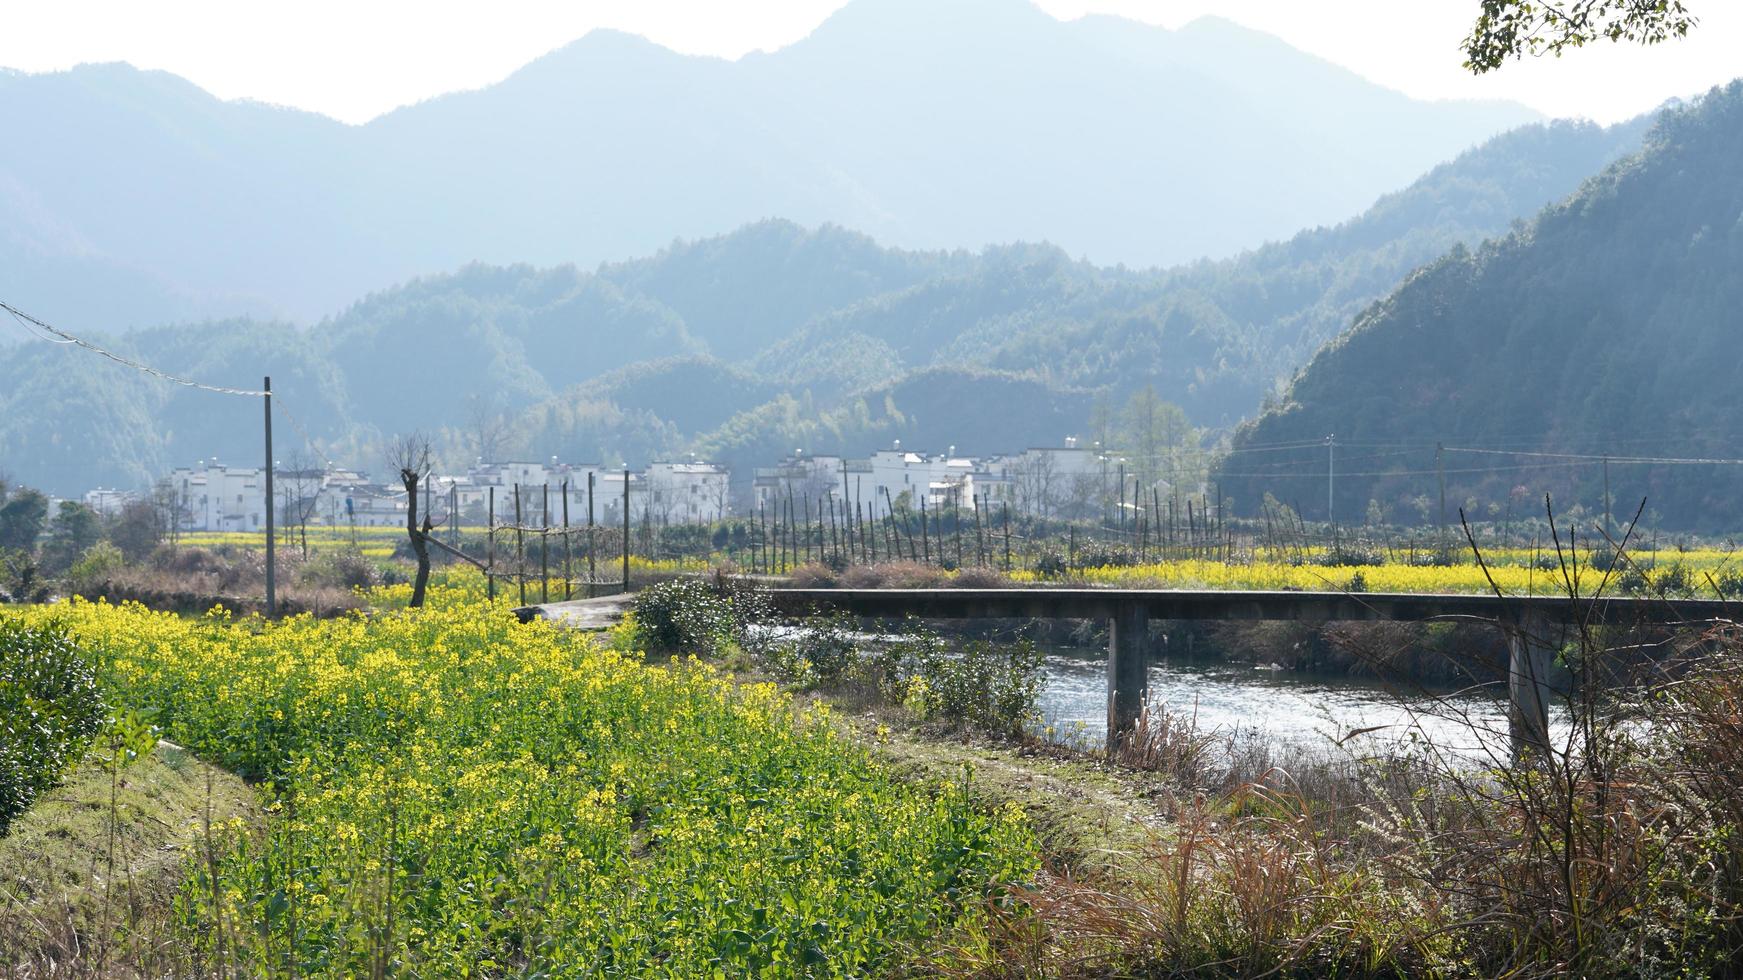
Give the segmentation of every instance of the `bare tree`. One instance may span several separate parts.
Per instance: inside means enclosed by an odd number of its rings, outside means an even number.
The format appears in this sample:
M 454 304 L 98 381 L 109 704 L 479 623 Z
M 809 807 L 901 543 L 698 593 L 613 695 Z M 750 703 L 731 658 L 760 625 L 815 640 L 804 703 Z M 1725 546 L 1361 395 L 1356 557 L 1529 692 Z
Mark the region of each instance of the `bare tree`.
M 427 437 L 415 432 L 409 435 L 397 438 L 388 446 L 388 465 L 398 471 L 406 493 L 406 525 L 409 541 L 417 562 L 417 570 L 413 585 L 413 593 L 408 606 L 415 608 L 423 606 L 430 573 L 429 542 L 433 526 L 427 514 L 419 524 L 418 506 L 420 487 L 431 471 L 431 446 Z
M 1071 476 L 1066 486 L 1064 499 L 1062 502 L 1066 517 L 1081 519 L 1095 516 L 1100 510 L 1106 498 L 1102 481 L 1093 473 L 1078 473 Z
M 467 402 L 467 436 L 477 456 L 487 463 L 499 461 L 510 436 L 510 426 L 507 418 L 494 400 L 488 400 L 482 395 L 476 393 L 469 396 Z
M 292 454 L 288 469 L 278 474 L 279 486 L 283 488 L 281 495 L 281 523 L 287 534 L 296 533 L 300 536 L 300 550 L 305 560 L 308 556 L 307 524 L 318 506 L 322 472 L 305 452 L 300 450 Z
M 724 520 L 729 514 L 731 479 L 723 478 L 711 482 L 712 496 L 715 513 L 714 520 Z
M 1027 452 L 1013 459 L 1007 468 L 1010 493 L 1018 512 L 1045 517 L 1051 516 L 1057 502 L 1059 477 L 1055 458 L 1049 451 Z
M 179 541 L 179 535 L 183 519 L 180 497 L 172 481 L 166 477 L 157 481 L 152 490 L 151 501 L 157 512 L 157 518 L 161 527 L 173 544 Z

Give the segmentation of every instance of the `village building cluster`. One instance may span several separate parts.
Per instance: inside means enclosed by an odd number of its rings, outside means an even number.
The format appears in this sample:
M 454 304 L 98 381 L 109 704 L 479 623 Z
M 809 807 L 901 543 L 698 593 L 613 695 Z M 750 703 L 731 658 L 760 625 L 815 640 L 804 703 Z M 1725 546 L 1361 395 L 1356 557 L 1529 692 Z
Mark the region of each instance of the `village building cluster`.
M 561 460 L 478 462 L 462 473 L 436 472 L 424 480 L 419 511 L 436 522 L 478 526 L 487 522 L 539 524 L 620 524 L 627 504 L 630 521 L 669 524 L 711 523 L 730 516 L 770 511 L 789 498 L 841 502 L 874 520 L 900 508 L 953 509 L 1009 508 L 1012 512 L 1045 517 L 1069 516 L 1099 497 L 1108 480 L 1108 456 L 1069 437 L 1058 447 L 1033 447 L 1016 454 L 981 457 L 961 455 L 954 446 L 936 455 L 904 449 L 899 441 L 864 458 L 796 452 L 770 467 L 756 468 L 747 486 L 734 484 L 729 468 L 709 461 L 653 462 L 640 472 Z M 404 486 L 372 480 L 367 474 L 332 463 L 315 469 L 280 469 L 274 473 L 275 516 L 279 523 L 336 526 L 399 526 L 405 522 L 407 504 Z M 175 469 L 152 490 L 152 498 L 183 531 L 258 531 L 266 524 L 266 483 L 262 467 L 233 465 L 214 459 Z M 99 514 L 110 515 L 147 494 L 110 489 L 88 491 L 83 501 Z
M 1079 446 L 1077 438 L 1067 438 L 1060 447 L 1032 447 L 1020 453 L 979 458 L 959 455 L 954 445 L 942 454 L 930 455 L 902 449 L 900 441 L 863 459 L 795 453 L 773 467 L 757 469 L 752 487 L 752 507 L 758 510 L 773 509 L 780 501 L 795 497 L 843 500 L 870 519 L 882 518 L 898 508 L 953 509 L 975 510 L 1008 506 L 1013 512 L 1040 517 L 1068 516 L 1093 505 L 1108 483 L 1108 456 L 1092 447 Z

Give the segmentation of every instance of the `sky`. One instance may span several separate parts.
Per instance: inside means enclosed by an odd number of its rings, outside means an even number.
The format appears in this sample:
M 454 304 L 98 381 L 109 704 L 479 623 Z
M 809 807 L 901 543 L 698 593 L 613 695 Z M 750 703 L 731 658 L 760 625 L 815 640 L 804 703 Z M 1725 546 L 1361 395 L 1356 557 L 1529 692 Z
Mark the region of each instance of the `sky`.
M 120 61 L 179 74 L 224 99 L 245 98 L 317 111 L 354 124 L 441 93 L 490 85 L 539 56 L 601 27 L 629 31 L 681 52 L 731 58 L 784 46 L 808 35 L 842 0 L 466 0 L 58 0 L 52 3 L 0 3 L 0 66 L 33 72 L 61 70 L 83 62 Z M 1732 0 L 1687 0 L 1702 23 L 1691 38 L 1654 48 L 1602 44 L 1557 58 L 1530 59 L 1478 79 L 1463 71 L 1458 46 L 1478 8 L 1477 0 L 1039 0 L 1038 5 L 1062 20 L 1102 12 L 1171 28 L 1212 13 L 1267 32 L 1389 87 L 1419 98 L 1508 98 L 1551 115 L 1615 122 L 1743 74 L 1743 4 Z

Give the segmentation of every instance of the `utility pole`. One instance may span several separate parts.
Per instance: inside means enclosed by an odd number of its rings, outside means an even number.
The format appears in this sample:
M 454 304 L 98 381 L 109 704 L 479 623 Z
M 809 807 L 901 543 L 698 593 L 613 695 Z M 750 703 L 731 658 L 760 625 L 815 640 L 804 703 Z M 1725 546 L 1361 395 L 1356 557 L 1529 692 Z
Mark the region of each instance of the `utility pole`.
M 1328 514 L 1328 529 L 1335 550 L 1336 544 L 1336 528 L 1334 507 L 1335 491 L 1335 434 L 1326 436 L 1326 442 L 1328 454 L 1328 487 L 1327 492 Z
M 266 376 L 263 383 L 265 472 L 265 532 L 266 536 L 265 587 L 267 615 L 269 619 L 276 618 L 275 538 L 274 525 L 274 464 L 272 442 L 272 409 L 270 376 Z
M 1612 501 L 1610 489 L 1609 470 L 1609 460 L 1606 455 L 1603 460 L 1605 527 L 1606 538 L 1613 541 L 1612 512 Z
M 1119 500 L 1117 515 L 1117 526 L 1119 531 L 1124 532 L 1126 522 L 1125 503 L 1125 470 L 1124 461 L 1122 458 L 1118 464 Z
M 623 592 L 628 594 L 630 585 L 630 536 L 631 532 L 630 515 L 630 470 L 626 467 L 623 472 L 623 536 L 622 569 L 622 584 Z
M 1436 459 L 1439 488 L 1439 551 L 1443 557 L 1447 552 L 1446 531 L 1447 524 L 1446 509 L 1446 498 L 1444 456 L 1444 449 L 1443 444 L 1437 442 Z

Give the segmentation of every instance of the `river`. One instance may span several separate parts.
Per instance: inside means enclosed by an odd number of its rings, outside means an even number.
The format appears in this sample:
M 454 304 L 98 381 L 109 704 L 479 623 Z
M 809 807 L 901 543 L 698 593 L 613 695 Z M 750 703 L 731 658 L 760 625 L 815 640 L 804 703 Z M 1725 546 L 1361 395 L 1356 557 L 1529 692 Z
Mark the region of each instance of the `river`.
M 1478 692 L 1429 691 L 1340 676 L 1313 676 L 1231 663 L 1156 663 L 1149 668 L 1149 702 L 1176 714 L 1195 715 L 1198 730 L 1265 738 L 1306 748 L 1332 748 L 1342 738 L 1346 748 L 1365 753 L 1424 739 L 1460 757 L 1476 758 L 1491 752 L 1506 757 L 1506 709 L 1501 686 Z M 1099 746 L 1106 738 L 1106 659 L 1075 649 L 1049 649 L 1045 663 L 1045 686 L 1039 702 L 1044 726 L 1060 741 Z M 1559 717 L 1552 717 L 1552 733 L 1562 728 Z M 1349 738 L 1352 732 L 1373 729 Z

